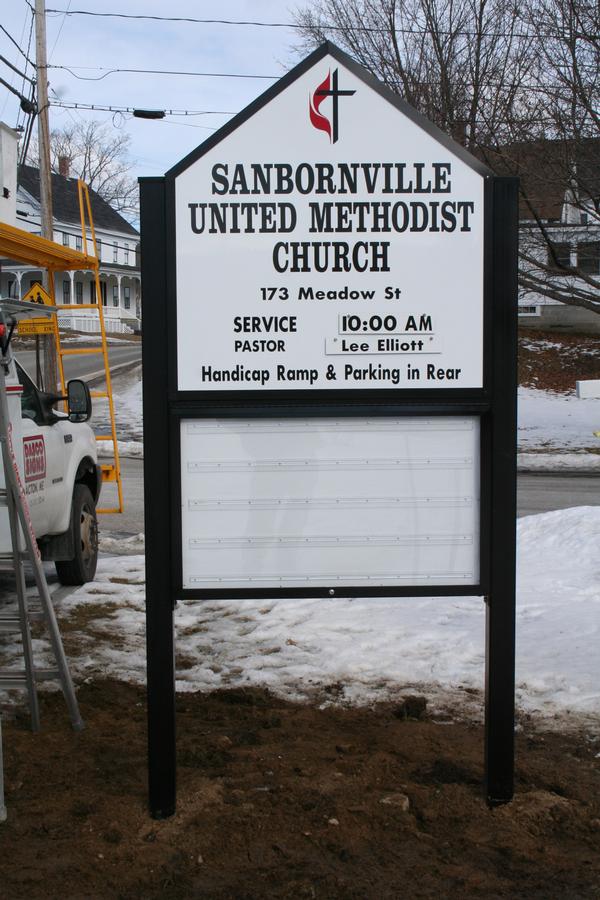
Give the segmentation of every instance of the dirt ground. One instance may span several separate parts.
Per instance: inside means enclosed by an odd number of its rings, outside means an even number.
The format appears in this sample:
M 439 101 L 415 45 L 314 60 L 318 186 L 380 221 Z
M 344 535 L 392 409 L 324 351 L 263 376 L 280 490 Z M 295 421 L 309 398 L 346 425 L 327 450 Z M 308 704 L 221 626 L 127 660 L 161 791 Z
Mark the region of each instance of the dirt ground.
M 526 724 L 517 737 L 517 792 L 512 804 L 490 810 L 481 794 L 483 735 L 480 725 L 437 723 L 413 703 L 414 720 L 398 705 L 359 710 L 293 705 L 258 690 L 229 690 L 208 695 L 188 694 L 179 697 L 178 730 L 179 795 L 177 816 L 158 822 L 148 818 L 145 776 L 145 705 L 142 690 L 109 680 L 82 686 L 78 694 L 87 729 L 77 734 L 70 729 L 60 694 L 43 695 L 41 734 L 33 735 L 19 718 L 4 722 L 8 819 L 0 828 L 0 894 L 7 900 L 46 898 L 80 900 L 84 898 L 242 900 L 313 898 L 317 900 L 458 897 L 587 900 L 600 897 L 600 740 L 581 734 L 540 733 Z
M 147 810 L 145 701 L 143 690 L 115 681 L 79 685 L 78 697 L 87 728 L 81 733 L 71 731 L 61 695 L 42 694 L 42 733 L 33 735 L 26 715 L 3 717 L 7 821 L 0 824 L 0 900 L 153 900 L 263 900 L 396 900 L 400 898 L 509 898 L 513 900 L 600 900 L 600 733 L 541 731 L 534 721 L 522 720 L 517 736 L 515 800 L 494 810 L 485 806 L 483 788 L 483 732 L 480 723 L 440 720 L 414 702 L 359 709 L 291 704 L 258 689 L 180 695 L 178 715 L 178 811 L 166 821 L 152 821 Z M 573 391 L 576 378 L 600 378 L 600 343 L 595 338 L 524 331 L 520 340 L 520 383 L 548 390 Z
M 557 392 L 575 392 L 576 380 L 591 379 L 600 379 L 600 338 L 589 335 L 538 331 L 531 329 L 520 329 L 518 354 L 519 376 L 519 385 Z

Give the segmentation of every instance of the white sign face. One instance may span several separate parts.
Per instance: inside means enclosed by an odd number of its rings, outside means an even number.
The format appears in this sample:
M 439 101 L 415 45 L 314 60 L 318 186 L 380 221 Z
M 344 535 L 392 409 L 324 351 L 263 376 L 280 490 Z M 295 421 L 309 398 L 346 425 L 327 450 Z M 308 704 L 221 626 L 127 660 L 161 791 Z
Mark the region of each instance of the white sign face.
M 325 56 L 175 178 L 178 388 L 187 391 L 210 391 L 435 388 L 481 388 L 483 383 L 483 176 L 332 56 Z
M 207 419 L 181 421 L 182 557 L 183 589 L 294 588 L 393 587 L 479 584 L 479 421 L 478 417 L 391 418 L 351 418 L 335 419 Z

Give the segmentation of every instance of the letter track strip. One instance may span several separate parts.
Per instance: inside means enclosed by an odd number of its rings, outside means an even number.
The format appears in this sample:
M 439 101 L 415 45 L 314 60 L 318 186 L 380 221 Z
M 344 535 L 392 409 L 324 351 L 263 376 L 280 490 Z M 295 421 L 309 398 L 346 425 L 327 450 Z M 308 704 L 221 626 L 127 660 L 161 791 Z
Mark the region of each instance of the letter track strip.
M 433 534 L 405 536 L 392 535 L 371 536 L 292 536 L 279 538 L 270 536 L 218 538 L 189 538 L 188 547 L 196 549 L 257 549 L 272 548 L 287 549 L 308 548 L 387 547 L 446 545 L 453 546 L 473 544 L 473 535 Z
M 188 461 L 187 468 L 188 473 L 201 473 L 206 472 L 223 473 L 251 471 L 260 472 L 295 471 L 343 471 L 368 469 L 377 470 L 387 470 L 402 469 L 406 470 L 429 469 L 471 469 L 473 465 L 472 457 L 424 458 L 358 459 L 339 460 L 335 459 L 326 460 L 302 459 L 249 461 L 245 460 L 209 461 Z

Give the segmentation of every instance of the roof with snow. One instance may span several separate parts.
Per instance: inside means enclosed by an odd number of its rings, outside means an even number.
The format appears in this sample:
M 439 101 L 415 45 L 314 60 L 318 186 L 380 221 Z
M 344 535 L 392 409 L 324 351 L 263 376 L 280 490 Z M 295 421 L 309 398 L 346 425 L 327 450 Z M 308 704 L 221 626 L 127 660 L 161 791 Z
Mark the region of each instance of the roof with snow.
M 80 214 L 77 182 L 77 178 L 67 178 L 59 174 L 52 173 L 52 186 L 53 218 L 58 221 L 80 225 Z M 101 197 L 93 189 L 89 188 L 90 201 L 93 219 L 95 227 L 131 235 L 137 237 L 140 233 Z M 21 165 L 18 171 L 18 187 L 21 187 L 39 202 L 40 196 L 39 170 L 33 166 Z

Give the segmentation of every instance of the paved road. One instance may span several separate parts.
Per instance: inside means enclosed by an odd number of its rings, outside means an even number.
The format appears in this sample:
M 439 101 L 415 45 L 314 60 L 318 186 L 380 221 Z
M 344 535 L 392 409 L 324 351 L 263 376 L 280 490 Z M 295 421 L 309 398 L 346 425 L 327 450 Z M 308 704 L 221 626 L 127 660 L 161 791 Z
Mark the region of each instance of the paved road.
M 84 355 L 64 358 L 65 375 L 67 379 L 72 378 L 85 378 L 103 369 L 103 362 L 100 354 Z M 123 346 L 109 345 L 108 351 L 111 368 L 122 364 L 141 360 L 141 343 L 128 343 Z M 17 358 L 28 372 L 35 377 L 35 351 L 31 350 L 17 352 Z M 77 344 L 66 344 L 67 348 L 76 348 Z
M 585 505 L 600 505 L 600 475 L 558 474 L 546 475 L 529 473 L 518 475 L 518 516 L 524 516 L 553 510 Z M 100 527 L 103 532 L 111 535 L 126 534 L 136 534 L 144 531 L 143 510 L 143 461 L 135 459 L 122 459 L 123 485 L 125 501 L 125 511 L 122 515 L 100 516 Z M 105 491 L 111 490 L 111 486 L 106 485 Z
M 518 516 L 537 514 L 553 510 L 579 506 L 600 506 L 600 474 L 556 473 L 557 474 L 519 473 L 517 481 L 518 496 L 517 498 Z
M 99 515 L 99 527 L 103 533 L 110 536 L 122 534 L 130 535 L 137 534 L 144 531 L 143 492 L 143 460 L 135 459 L 121 458 L 121 468 L 124 503 L 124 512 L 120 514 L 108 515 Z M 116 504 L 116 485 L 107 482 L 103 487 L 99 505 L 110 507 Z

